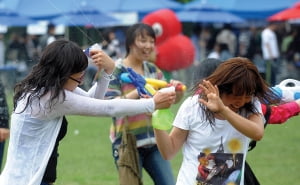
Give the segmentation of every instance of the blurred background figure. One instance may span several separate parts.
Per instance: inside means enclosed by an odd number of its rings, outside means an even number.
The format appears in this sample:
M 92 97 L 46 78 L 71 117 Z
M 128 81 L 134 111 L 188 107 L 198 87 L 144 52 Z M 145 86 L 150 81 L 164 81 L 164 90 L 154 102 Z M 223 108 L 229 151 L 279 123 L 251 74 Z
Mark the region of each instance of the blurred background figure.
M 217 34 L 216 42 L 221 43 L 226 43 L 232 56 L 235 56 L 236 52 L 237 44 L 237 37 L 234 32 L 233 33 L 232 26 L 229 24 L 224 24 L 224 26 L 222 30 Z
M 116 35 L 113 29 L 109 28 L 105 30 L 104 29 L 103 35 L 103 39 L 104 39 L 102 43 L 101 42 L 102 48 L 111 58 L 115 60 L 121 57 L 121 54 L 120 43 L 116 36 Z
M 55 25 L 51 23 L 49 23 L 47 27 L 47 33 L 40 37 L 39 43 L 42 51 L 43 51 L 45 47 L 51 43 L 56 40 L 55 33 Z
M 277 36 L 276 35 L 276 31 L 279 27 L 278 23 L 272 22 L 270 22 L 268 26 L 262 31 L 261 36 L 262 42 L 261 40 L 261 45 L 263 57 L 264 61 L 265 59 L 266 67 L 266 74 L 265 79 L 271 86 L 275 86 L 276 85 L 276 81 L 277 73 L 279 73 L 280 63 L 280 54 Z
M 9 119 L 8 106 L 6 100 L 5 89 L 0 80 L 0 173 L 1 171 L 2 162 L 5 148 L 5 141 L 9 136 Z
M 0 34 L 0 67 L 3 67 L 5 64 L 5 50 L 4 35 L 2 34 Z
M 99 45 L 103 51 L 104 51 L 115 61 L 120 58 L 122 57 L 120 43 L 119 39 L 116 37 L 115 30 L 111 28 L 105 28 L 102 33 L 99 33 L 99 36 L 102 41 L 99 44 Z M 89 65 L 87 69 L 83 86 L 84 89 L 89 89 L 93 83 L 94 81 L 95 76 L 97 72 L 97 68 L 92 64 L 92 62 L 90 58 L 88 58 L 89 60 Z

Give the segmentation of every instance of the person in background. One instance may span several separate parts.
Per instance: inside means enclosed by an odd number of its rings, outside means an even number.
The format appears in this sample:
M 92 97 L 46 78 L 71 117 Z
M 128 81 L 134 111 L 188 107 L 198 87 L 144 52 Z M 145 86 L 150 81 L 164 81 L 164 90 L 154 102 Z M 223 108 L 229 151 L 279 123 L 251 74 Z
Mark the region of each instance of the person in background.
M 4 40 L 4 35 L 2 34 L 0 34 L 0 67 L 1 67 L 5 66 L 6 62 L 5 61 L 5 49 L 6 51 Z
M 1 81 L 0 82 L 0 171 L 1 173 L 1 168 L 4 155 L 5 147 L 5 140 L 8 139 L 9 135 L 9 117 L 7 101 L 6 100 L 5 89 Z
M 218 34 L 217 34 L 216 38 L 216 42 L 220 43 L 224 43 L 227 44 L 229 51 L 229 53 L 232 55 L 230 56 L 234 56 L 236 55 L 237 47 L 237 37 L 233 31 L 233 29 L 231 25 L 229 24 L 225 24 Z
M 273 103 L 279 102 L 277 95 L 272 92 L 260 75 L 256 67 L 249 59 L 240 57 L 234 57 L 219 64 L 215 71 L 204 79 L 199 79 L 193 89 L 193 94 L 185 100 L 179 109 L 173 123 L 173 127 L 170 133 L 155 128 L 155 135 L 158 147 L 164 158 L 168 160 L 172 159 L 178 151 L 182 148 L 183 156 L 182 164 L 177 179 L 177 185 L 210 184 L 218 185 L 231 183 L 243 185 L 244 179 L 243 171 L 249 144 L 251 140 L 259 140 L 263 137 L 264 131 L 264 120 L 261 108 L 260 101 L 265 101 Z
M 27 50 L 29 60 L 27 62 L 28 67 L 31 71 L 33 65 L 35 65 L 38 61 L 40 57 L 41 53 L 41 49 L 39 45 L 39 37 L 38 39 L 37 35 L 33 35 L 27 34 L 25 40 L 25 46 Z
M 265 80 L 273 87 L 276 83 L 276 77 L 280 67 L 280 55 L 278 42 L 276 34 L 276 30 L 279 28 L 279 24 L 274 22 L 270 22 L 268 26 L 264 29 L 263 30 L 261 34 L 261 45 L 263 57 L 264 61 L 265 59 L 266 69 L 266 75 Z
M 219 59 L 223 61 L 233 57 L 228 48 L 228 45 L 225 43 L 216 43 L 213 51 L 209 54 L 207 58 L 212 58 Z
M 147 78 L 152 78 L 162 80 L 164 80 L 163 73 L 153 63 L 148 61 L 153 54 L 155 47 L 155 33 L 151 26 L 143 23 L 138 23 L 129 27 L 127 31 L 125 44 L 126 48 L 126 54 L 125 58 L 116 61 L 116 69 L 113 74 L 115 79 L 110 82 L 109 89 L 107 93 L 107 98 L 121 99 L 141 99 L 136 88 L 133 84 L 123 81 L 121 77 L 124 73 L 128 72 L 128 68 L 132 68 L 137 73 Z M 113 117 L 113 123 L 110 130 L 110 137 L 112 144 L 112 152 L 116 165 L 119 158 L 118 148 L 121 142 L 123 129 L 127 124 L 127 130 L 135 135 L 139 157 L 140 174 L 142 174 L 143 167 L 152 179 L 155 185 L 174 185 L 174 178 L 169 161 L 163 159 L 157 147 L 152 124 L 152 114 L 137 114 L 129 116 L 121 116 Z M 176 103 L 182 98 L 182 92 L 177 91 L 176 96 Z M 175 85 L 181 83 L 175 80 L 170 83 Z
M 45 49 L 38 64 L 34 66 L 30 74 L 15 86 L 14 98 L 14 110 L 11 117 L 10 137 L 6 162 L 5 166 L 0 176 L 0 185 L 40 185 L 48 162 L 56 142 L 61 126 L 64 115 L 108 116 L 114 116 L 129 115 L 139 113 L 152 112 L 156 109 L 167 108 L 175 101 L 175 93 L 166 93 L 158 92 L 151 98 L 136 100 L 101 100 L 104 96 L 105 92 L 112 77 L 111 75 L 115 68 L 114 61 L 101 50 L 91 50 L 90 55 L 98 69 L 104 69 L 99 79 L 88 92 L 78 87 L 84 77 L 84 71 L 89 63 L 86 55 L 78 45 L 70 41 L 63 39 L 59 39 L 48 45 Z
M 47 27 L 47 31 L 46 34 L 42 35 L 39 41 L 39 44 L 42 52 L 45 48 L 45 47 L 51 43 L 56 40 L 55 33 L 55 28 L 56 28 L 54 24 L 53 23 L 49 23 Z
M 116 37 L 114 30 L 110 28 L 105 29 L 103 32 L 104 33 L 99 35 L 103 40 L 100 44 L 99 42 L 99 47 L 106 53 L 115 61 L 121 57 L 121 52 L 119 40 Z M 97 68 L 94 65 L 93 66 L 91 61 L 89 61 L 89 65 L 87 69 L 87 72 L 84 84 L 83 83 L 83 88 L 88 89 L 94 82 L 94 78 L 97 72 Z
M 120 44 L 119 40 L 117 39 L 115 33 L 113 29 L 105 29 L 103 33 L 103 39 L 104 39 L 102 43 L 101 44 L 103 50 L 114 60 L 116 60 L 121 57 L 121 53 Z

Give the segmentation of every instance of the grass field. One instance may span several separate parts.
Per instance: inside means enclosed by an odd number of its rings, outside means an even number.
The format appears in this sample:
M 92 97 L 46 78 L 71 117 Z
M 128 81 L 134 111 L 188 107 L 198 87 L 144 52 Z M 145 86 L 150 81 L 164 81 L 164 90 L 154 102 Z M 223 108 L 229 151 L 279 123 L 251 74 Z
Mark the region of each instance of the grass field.
M 61 143 L 59 149 L 60 154 L 58 168 L 58 177 L 56 185 L 118 185 L 118 178 L 111 154 L 111 146 L 108 135 L 111 118 L 101 118 L 77 116 L 67 116 L 69 122 L 68 133 Z M 300 170 L 300 136 L 299 132 L 300 126 L 300 115 L 291 119 L 287 123 L 280 125 L 268 125 L 263 140 L 259 142 L 254 150 L 248 153 L 248 161 L 251 165 L 262 185 L 281 185 L 285 184 L 292 185 L 300 185 L 300 178 L 299 174 Z M 181 153 L 179 153 L 171 162 L 175 176 L 177 175 L 182 159 Z M 144 181 L 144 185 L 151 185 L 153 184 L 148 175 L 144 171 L 143 175 Z

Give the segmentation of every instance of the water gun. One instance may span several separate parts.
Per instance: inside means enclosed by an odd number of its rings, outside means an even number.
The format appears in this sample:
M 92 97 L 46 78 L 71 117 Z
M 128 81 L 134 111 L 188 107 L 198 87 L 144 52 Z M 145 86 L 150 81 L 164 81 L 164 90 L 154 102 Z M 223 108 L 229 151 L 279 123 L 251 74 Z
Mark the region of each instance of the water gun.
M 300 81 L 293 79 L 287 79 L 285 80 L 284 80 L 277 85 L 271 88 L 281 99 L 284 102 L 290 102 L 295 100 L 300 99 Z
M 146 84 L 146 80 L 141 75 L 137 73 L 131 68 L 127 68 L 128 72 L 129 73 L 122 73 L 120 77 L 123 82 L 128 83 L 132 83 L 136 88 L 140 96 L 143 94 L 149 95 L 152 96 L 155 94 L 156 90 L 151 87 L 151 86 Z
M 168 130 L 172 127 L 172 123 L 174 119 L 175 116 L 174 115 L 170 108 L 165 108 L 167 109 L 159 109 L 154 112 L 153 111 L 152 118 L 152 126 L 157 129 L 162 130 Z M 170 86 L 170 87 L 160 89 L 159 91 L 162 92 L 175 92 L 175 88 L 174 86 Z
M 136 88 L 139 94 L 139 95 L 144 94 L 146 94 L 152 96 L 156 93 L 156 91 L 151 85 L 147 83 L 145 78 L 139 74 L 135 73 L 132 68 L 127 68 L 128 72 L 129 73 L 122 73 L 120 77 L 123 82 L 128 83 L 132 83 Z M 174 118 L 174 115 L 169 108 L 165 109 L 160 109 L 155 111 L 152 115 L 152 126 L 157 129 L 166 130 L 170 129 L 172 127 L 172 123 Z M 162 88 L 158 91 L 165 92 L 175 91 L 175 87 L 173 86 L 169 86 L 171 87 Z
M 150 84 L 154 89 L 159 90 L 159 89 L 172 86 L 173 85 L 166 82 L 166 81 L 150 78 L 145 78 L 147 84 Z M 186 86 L 183 84 L 178 84 L 175 88 L 176 91 L 184 91 L 186 90 Z
M 148 91 L 147 95 L 149 93 L 153 95 L 156 91 L 162 88 L 173 86 L 170 84 L 163 80 L 161 80 L 150 78 L 145 78 L 138 74 L 137 74 L 130 68 L 129 70 L 128 68 L 128 73 L 122 73 L 120 77 L 123 82 L 128 83 L 136 83 L 134 78 L 137 78 L 137 81 L 139 81 L 141 86 L 143 86 L 144 89 Z M 175 88 L 176 91 L 184 91 L 186 90 L 186 86 L 182 84 L 178 84 Z M 143 78 L 144 79 L 139 79 L 139 78 Z M 136 84 L 135 86 L 137 87 Z
M 98 44 L 96 43 L 92 45 L 84 50 L 82 51 L 87 55 L 85 56 L 90 57 L 90 51 L 93 50 L 101 50 L 102 49 L 101 45 Z

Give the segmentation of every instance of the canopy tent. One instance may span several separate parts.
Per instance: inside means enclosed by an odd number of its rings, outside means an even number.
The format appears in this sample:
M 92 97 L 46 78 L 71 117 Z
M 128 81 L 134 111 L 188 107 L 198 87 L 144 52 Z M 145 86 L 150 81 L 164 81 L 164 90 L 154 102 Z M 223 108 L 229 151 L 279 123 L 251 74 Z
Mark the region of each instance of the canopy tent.
M 226 2 L 223 0 L 196 0 L 189 3 L 188 3 L 190 7 L 195 6 L 203 6 L 203 5 L 212 7 L 216 7 L 223 10 L 234 14 L 238 16 L 248 20 L 259 19 L 261 20 L 266 19 L 271 15 L 282 10 L 291 6 L 296 2 L 299 0 L 263 0 L 265 1 L 257 0 L 246 1 L 244 0 L 226 0 Z
M 193 1 L 190 3 L 186 4 L 183 6 L 183 10 L 179 11 L 176 12 L 177 17 L 178 15 L 179 20 L 183 22 L 210 23 L 242 23 L 246 22 L 245 20 L 235 15 L 225 11 L 221 9 L 216 6 L 206 5 L 208 4 L 199 3 L 199 1 Z
M 98 10 L 105 13 L 110 12 L 127 12 L 132 11 L 145 14 L 155 10 L 165 8 L 176 9 L 180 9 L 182 5 L 181 4 L 171 0 L 149 0 L 145 1 L 137 0 L 43 0 L 39 1 L 33 0 L 3 0 L 3 4 L 4 4 L 9 8 L 13 10 L 17 10 L 20 14 L 28 16 L 37 19 L 49 19 L 66 13 L 73 12 L 77 10 L 81 7 L 88 6 L 93 7 Z
M 2 0 L 3 4 L 9 9 L 17 11 L 20 15 L 24 15 L 35 19 L 44 19 L 42 20 L 53 19 L 51 18 L 67 13 L 65 12 L 70 12 L 75 11 L 76 7 L 81 6 L 81 0 L 44 0 L 40 1 L 32 0 Z
M 235 15 L 224 11 L 208 10 L 185 10 L 177 12 L 176 13 L 176 14 L 180 21 L 185 22 L 205 23 L 243 23 L 247 22 L 243 19 Z
M 145 15 L 153 11 L 164 8 L 168 8 L 173 10 L 177 10 L 182 8 L 182 4 L 172 0 L 149 0 L 145 1 L 135 0 L 44 0 L 40 1 L 32 0 L 2 0 L 2 3 L 7 7 L 18 12 L 23 15 L 39 20 L 46 20 L 50 21 L 54 18 L 74 12 L 78 11 L 82 9 L 82 7 L 92 7 L 101 12 L 110 16 L 113 16 L 118 19 L 122 20 L 122 25 L 127 25 L 135 23 Z M 66 21 L 71 19 L 66 17 L 64 18 L 60 18 L 65 20 L 60 22 Z
M 0 9 L 0 25 L 9 26 L 24 26 L 35 22 L 35 21 L 31 19 L 24 16 L 21 16 L 15 12 L 12 11 L 7 9 Z
M 105 12 L 112 12 L 122 14 L 128 12 L 136 12 L 138 17 L 138 20 L 141 20 L 143 17 L 152 12 L 161 9 L 170 9 L 174 11 L 182 9 L 183 5 L 173 0 L 148 0 L 144 1 L 138 0 L 101 0 L 107 3 L 102 3 L 101 6 L 98 6 L 99 10 Z
M 291 7 L 283 10 L 269 17 L 268 16 L 268 21 L 284 21 L 296 19 L 300 19 L 300 2 L 299 2 L 295 4 L 293 4 L 295 5 Z
M 169 8 L 167 9 L 177 10 L 182 8 L 182 4 L 172 0 L 148 0 L 144 1 L 138 0 L 102 0 L 101 3 L 101 7 L 99 4 L 98 9 L 99 7 L 100 11 L 113 12 L 118 12 L 135 11 L 139 13 L 149 13 L 156 10 L 160 9 Z
M 55 24 L 61 24 L 69 26 L 86 26 L 103 27 L 121 25 L 121 21 L 115 18 L 92 8 L 84 7 L 86 8 L 81 9 L 77 11 L 64 14 L 58 17 L 53 19 L 52 22 Z

